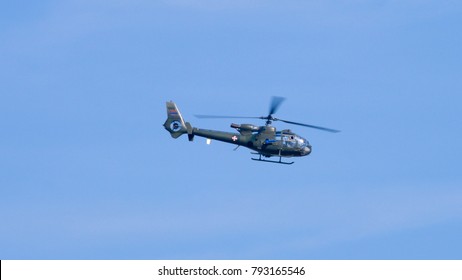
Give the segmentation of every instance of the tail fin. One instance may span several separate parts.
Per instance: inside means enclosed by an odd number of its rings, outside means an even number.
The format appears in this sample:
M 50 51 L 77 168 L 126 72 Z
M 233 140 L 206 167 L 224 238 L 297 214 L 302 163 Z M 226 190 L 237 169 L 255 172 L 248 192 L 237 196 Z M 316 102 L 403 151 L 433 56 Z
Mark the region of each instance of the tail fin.
M 178 108 L 174 102 L 171 101 L 166 103 L 167 111 L 167 117 L 168 117 L 164 124 L 165 129 L 170 132 L 170 133 L 173 138 L 177 138 L 184 134 L 189 132 L 190 135 L 190 129 L 192 132 L 192 128 L 189 123 L 185 123 Z

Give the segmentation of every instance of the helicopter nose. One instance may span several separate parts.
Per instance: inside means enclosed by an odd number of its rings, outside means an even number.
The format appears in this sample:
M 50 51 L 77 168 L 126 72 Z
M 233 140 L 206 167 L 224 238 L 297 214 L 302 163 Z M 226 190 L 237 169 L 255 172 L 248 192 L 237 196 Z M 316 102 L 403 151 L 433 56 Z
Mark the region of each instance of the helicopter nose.
M 311 146 L 308 146 L 304 148 L 303 151 L 303 155 L 309 155 L 311 152 Z

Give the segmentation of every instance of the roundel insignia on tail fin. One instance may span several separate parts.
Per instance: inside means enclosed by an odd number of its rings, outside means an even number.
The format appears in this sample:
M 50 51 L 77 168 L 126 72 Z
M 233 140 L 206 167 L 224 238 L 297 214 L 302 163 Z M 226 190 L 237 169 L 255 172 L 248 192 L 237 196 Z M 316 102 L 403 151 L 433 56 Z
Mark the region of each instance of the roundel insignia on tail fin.
M 177 132 L 181 130 L 182 129 L 182 125 L 181 122 L 177 121 L 173 121 L 170 125 L 170 128 L 173 132 Z
M 170 132 L 170 133 L 173 138 L 177 138 L 183 134 L 189 133 L 186 125 L 184 121 L 178 108 L 174 102 L 171 101 L 166 103 L 167 111 L 167 119 L 164 124 L 165 129 Z M 192 127 L 191 129 L 191 134 L 192 132 Z

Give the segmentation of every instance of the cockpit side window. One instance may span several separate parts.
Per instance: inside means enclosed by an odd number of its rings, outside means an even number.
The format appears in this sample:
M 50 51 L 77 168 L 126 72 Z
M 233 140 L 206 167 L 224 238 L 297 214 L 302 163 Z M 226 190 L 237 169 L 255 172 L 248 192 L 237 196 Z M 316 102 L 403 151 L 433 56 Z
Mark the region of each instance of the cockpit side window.
M 282 142 L 283 146 L 291 148 L 294 148 L 296 145 L 296 141 L 294 141 L 294 136 L 292 135 L 283 135 L 282 138 Z

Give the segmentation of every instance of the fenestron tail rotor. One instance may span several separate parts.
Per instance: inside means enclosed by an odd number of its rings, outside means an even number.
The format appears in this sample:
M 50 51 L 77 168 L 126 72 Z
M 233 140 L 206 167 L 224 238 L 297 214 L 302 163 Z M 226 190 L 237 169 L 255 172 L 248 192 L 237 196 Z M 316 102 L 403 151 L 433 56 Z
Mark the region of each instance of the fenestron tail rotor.
M 297 125 L 311 128 L 325 131 L 335 133 L 340 132 L 339 130 L 318 126 L 307 124 L 275 118 L 274 119 L 273 115 L 279 108 L 282 103 L 285 99 L 284 97 L 273 96 L 270 104 L 269 113 L 267 116 L 256 117 L 242 116 L 233 116 L 211 115 L 195 115 L 196 117 L 201 118 L 226 118 L 257 119 L 261 119 L 266 120 L 266 124 L 267 126 L 271 125 L 272 121 L 279 121 L 295 125 Z

